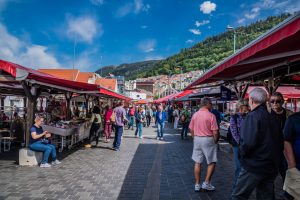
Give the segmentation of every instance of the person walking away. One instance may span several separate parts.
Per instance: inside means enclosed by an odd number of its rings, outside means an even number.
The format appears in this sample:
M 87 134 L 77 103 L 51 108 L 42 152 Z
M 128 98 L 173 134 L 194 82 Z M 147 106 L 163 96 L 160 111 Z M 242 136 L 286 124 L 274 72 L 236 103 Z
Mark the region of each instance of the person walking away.
M 124 126 L 125 121 L 127 121 L 126 116 L 126 111 L 125 111 L 123 103 L 122 102 L 118 104 L 118 108 L 117 106 L 113 111 L 115 115 L 115 136 L 113 144 L 113 148 L 115 151 L 119 151 L 120 150 L 121 140 L 123 134 Z
M 100 110 L 99 108 L 99 112 L 98 112 L 97 108 L 93 110 L 92 116 L 90 120 L 90 123 L 92 123 L 90 130 L 89 137 L 89 142 L 91 145 L 92 139 L 92 137 L 95 137 L 96 142 L 96 146 L 98 145 L 99 139 L 100 130 L 101 122 Z
M 300 112 L 298 112 L 288 117 L 286 122 L 284 130 L 284 151 L 285 155 L 288 165 L 288 169 L 286 173 L 286 176 L 283 189 L 285 191 L 289 194 L 289 198 L 285 198 L 288 200 L 291 199 L 300 200 Z
M 135 137 L 137 137 L 138 134 L 140 139 L 142 139 L 143 138 L 142 133 L 143 121 L 144 123 L 145 117 L 143 113 L 143 108 L 140 107 L 138 110 L 138 112 L 136 116 L 136 120 L 137 126 L 135 133 Z
M 133 106 L 132 105 L 129 109 L 129 117 L 128 130 L 131 128 L 133 131 L 134 123 L 135 110 Z
M 283 149 L 280 142 L 281 133 L 280 128 L 274 116 L 269 113 L 266 106 L 267 96 L 266 91 L 260 88 L 254 88 L 249 94 L 249 104 L 252 110 L 242 122 L 240 134 L 240 145 L 239 152 L 240 156 L 241 170 L 235 186 L 232 193 L 232 200 L 240 200 L 248 199 L 254 190 L 256 189 L 256 200 L 274 200 L 274 181 L 277 176 L 280 158 L 278 156 Z
M 44 122 L 44 118 L 36 115 L 35 122 L 30 129 L 30 133 L 29 148 L 30 150 L 39 152 L 43 152 L 43 157 L 41 162 L 40 167 L 45 168 L 51 167 L 51 166 L 48 162 L 48 160 L 51 153 L 52 161 L 52 165 L 57 165 L 61 163 L 57 158 L 56 150 L 55 146 L 51 144 L 49 139 L 52 135 L 48 132 L 43 130 L 42 125 Z
M 218 108 L 216 104 L 213 109 L 210 111 L 215 115 L 218 125 L 220 125 L 221 121 L 221 114 L 218 110 Z
M 230 117 L 230 125 L 227 136 L 229 142 L 232 146 L 233 150 L 233 155 L 235 166 L 234 176 L 233 187 L 234 188 L 241 169 L 240 165 L 239 156 L 239 151 L 240 135 L 241 125 L 247 114 L 250 111 L 249 106 L 247 100 L 239 100 L 236 105 L 237 111 L 237 112 Z
M 151 120 L 153 113 L 152 109 L 148 106 L 147 105 L 146 113 L 147 127 L 149 127 L 151 122 Z
M 165 123 L 167 120 L 167 115 L 165 111 L 163 111 L 163 107 L 161 105 L 158 107 L 158 111 L 157 111 L 155 119 L 156 119 L 155 124 L 157 124 L 157 140 L 163 140 L 163 134 Z
M 283 96 L 280 92 L 276 92 L 272 94 L 269 101 L 271 110 L 270 111 L 270 112 L 276 119 L 280 127 L 280 131 L 283 135 L 283 131 L 285 124 L 286 120 L 293 112 L 287 109 L 283 108 L 284 100 Z M 287 168 L 287 162 L 284 156 L 283 152 L 281 152 L 279 156 L 280 156 L 280 159 L 279 172 L 283 180 L 284 181 Z M 282 146 L 284 142 L 282 136 Z
M 113 113 L 113 110 L 108 104 L 105 109 L 104 120 L 105 126 L 104 124 L 105 139 L 105 143 L 110 142 L 110 140 L 112 129 L 112 124 L 111 117 Z
M 156 114 L 157 110 L 155 106 L 154 105 L 152 109 L 153 115 L 152 114 L 153 118 L 154 123 L 156 121 L 155 117 L 156 119 Z
M 173 128 L 176 129 L 178 128 L 179 115 L 179 111 L 177 107 L 174 107 L 173 115 L 174 119 L 174 124 Z
M 185 106 L 182 112 L 181 116 L 180 120 L 181 119 L 182 126 L 181 137 L 182 140 L 187 138 L 187 136 L 189 125 L 191 118 L 191 113 L 189 109 L 188 110 L 187 106 Z
M 189 127 L 191 131 L 191 134 L 194 140 L 193 152 L 192 157 L 195 163 L 194 169 L 195 181 L 195 192 L 199 192 L 201 188 L 208 191 L 214 191 L 215 187 L 211 183 L 211 179 L 214 172 L 217 160 L 217 144 L 220 136 L 219 133 L 219 128 L 217 124 L 216 117 L 210 112 L 212 105 L 211 99 L 207 97 L 203 97 L 201 105 L 203 106 L 194 114 L 191 120 Z M 202 184 L 202 186 L 200 186 L 201 167 L 203 160 L 205 157 L 207 164 L 207 172 L 205 180 Z

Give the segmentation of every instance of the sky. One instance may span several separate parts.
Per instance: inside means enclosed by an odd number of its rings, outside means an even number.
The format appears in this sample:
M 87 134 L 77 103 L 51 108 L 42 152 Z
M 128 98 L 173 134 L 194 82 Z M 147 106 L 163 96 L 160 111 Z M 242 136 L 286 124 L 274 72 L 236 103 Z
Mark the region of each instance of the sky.
M 234 27 L 246 25 L 269 16 L 284 13 L 291 13 L 300 10 L 300 0 L 212 0 L 208 1 L 198 0 L 41 0 L 0 0 L 0 59 L 11 61 L 32 68 L 70 68 L 74 67 L 83 71 L 94 71 L 104 66 L 156 59 L 163 59 L 180 52 L 181 49 L 190 47 L 210 36 L 226 31 L 227 24 Z

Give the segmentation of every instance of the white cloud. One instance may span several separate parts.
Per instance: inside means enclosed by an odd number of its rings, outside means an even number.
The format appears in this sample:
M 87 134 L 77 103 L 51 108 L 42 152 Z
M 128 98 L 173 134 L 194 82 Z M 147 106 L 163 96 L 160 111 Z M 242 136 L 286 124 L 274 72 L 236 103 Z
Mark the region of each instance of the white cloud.
M 98 23 L 95 19 L 89 16 L 82 16 L 80 17 L 74 18 L 72 17 L 68 18 L 67 23 L 67 33 L 68 37 L 74 39 L 75 37 L 77 41 L 79 41 L 91 43 L 95 37 L 100 37 L 103 33 L 102 25 Z
M 22 40 L 15 36 L 11 35 L 3 24 L 0 24 L 0 55 L 1 59 L 7 60 L 13 62 L 29 67 L 39 67 L 56 68 L 61 66 L 53 54 L 49 52 L 47 47 L 30 43 Z
M 189 44 L 194 43 L 194 40 L 189 39 L 185 41 L 185 42 Z
M 146 29 L 149 27 L 145 25 L 143 25 L 139 28 Z
M 245 14 L 245 18 L 249 19 L 253 19 L 257 17 L 258 16 L 259 16 L 261 8 L 257 7 L 253 7 L 255 8 L 252 8 L 250 13 L 247 13 Z
M 190 32 L 196 35 L 201 35 L 201 31 L 198 29 L 189 29 Z
M 145 59 L 146 61 L 153 60 L 161 60 L 165 58 L 163 56 L 155 55 L 153 56 L 146 56 Z
M 142 12 L 140 11 L 144 11 L 146 12 L 150 9 L 150 5 L 148 4 L 144 4 L 142 0 L 135 0 L 134 3 L 134 9 L 135 7 L 134 11 L 136 14 Z
M 205 14 L 209 14 L 214 11 L 216 10 L 216 6 L 217 6 L 216 4 L 211 2 L 212 1 L 207 1 L 203 2 L 200 6 L 200 11 L 201 11 Z
M 148 39 L 144 40 L 140 42 L 139 41 L 138 47 L 140 50 L 147 53 L 152 52 L 155 50 L 156 44 L 156 40 L 154 39 Z
M 198 21 L 195 22 L 196 27 L 202 26 L 210 23 L 210 21 L 208 20 L 203 20 L 202 22 Z
M 243 24 L 246 20 L 245 18 L 242 18 L 237 21 L 239 24 Z
M 26 52 L 22 53 L 20 57 L 20 60 L 24 65 L 29 66 L 36 68 L 58 68 L 61 66 L 56 59 L 51 53 L 47 53 L 47 47 L 38 45 L 32 45 L 28 47 L 27 48 Z
M 101 6 L 100 5 L 104 4 L 104 0 L 90 0 L 91 3 L 97 6 Z
M 130 2 L 118 8 L 116 12 L 116 16 L 119 17 L 123 17 L 129 14 L 138 14 L 142 12 L 148 12 L 151 7 L 149 4 L 144 4 L 142 0 L 134 0 L 134 2 Z

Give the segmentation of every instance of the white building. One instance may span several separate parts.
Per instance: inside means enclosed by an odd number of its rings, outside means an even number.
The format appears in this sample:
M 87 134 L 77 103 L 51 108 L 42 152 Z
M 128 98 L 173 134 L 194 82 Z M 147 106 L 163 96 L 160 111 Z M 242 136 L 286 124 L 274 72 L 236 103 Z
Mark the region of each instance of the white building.
M 125 81 L 125 90 L 135 90 L 136 88 L 136 80 L 128 80 L 130 81 Z
M 125 95 L 130 98 L 134 100 L 146 99 L 147 98 L 147 94 L 145 93 L 134 91 L 128 91 L 128 90 L 124 92 Z

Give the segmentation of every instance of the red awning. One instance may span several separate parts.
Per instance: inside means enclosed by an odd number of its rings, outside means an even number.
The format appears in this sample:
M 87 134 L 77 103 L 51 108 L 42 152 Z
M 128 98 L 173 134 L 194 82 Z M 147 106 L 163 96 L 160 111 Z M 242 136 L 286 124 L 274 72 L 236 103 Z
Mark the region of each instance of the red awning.
M 192 91 L 194 90 L 186 90 L 184 91 L 183 91 L 179 93 L 175 96 L 174 97 L 173 99 L 177 99 L 188 95 L 194 92 Z
M 218 81 L 226 81 L 242 80 L 250 77 L 254 75 L 276 67 L 276 65 L 286 65 L 286 63 L 300 59 L 300 50 L 299 46 L 300 42 L 300 12 L 299 12 L 283 22 L 247 45 L 231 56 L 227 58 L 215 66 L 195 81 L 186 87 L 185 90 L 186 90 L 198 85 Z
M 284 97 L 284 98 L 295 99 L 300 99 L 300 88 L 284 86 L 280 87 L 277 88 L 276 92 L 280 92 Z M 247 91 L 247 93 L 245 97 L 246 98 L 248 98 L 250 92 L 255 88 L 258 88 L 254 86 L 250 86 Z M 265 90 L 267 93 L 267 91 L 264 87 L 260 86 L 258 87 L 261 88 Z
M 161 103 L 165 103 L 169 100 L 171 100 L 179 93 L 174 93 L 176 94 L 172 94 L 161 98 L 154 101 L 154 103 L 158 103 L 157 104 Z
M 99 91 L 100 88 L 100 94 L 125 100 L 129 100 L 131 99 L 121 95 L 107 89 L 101 87 L 97 85 L 67 80 L 58 78 L 54 76 L 44 73 L 40 72 L 36 70 L 25 67 L 17 64 L 2 60 L 0 60 L 0 70 L 2 70 L 9 74 L 13 77 L 18 81 L 25 80 L 32 81 L 42 85 L 46 85 L 53 86 L 59 88 L 63 89 L 61 90 L 72 91 L 78 93 L 91 93 L 95 92 L 96 95 Z

